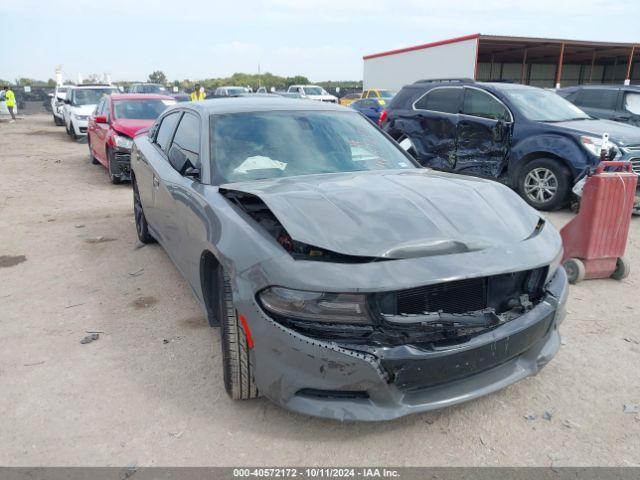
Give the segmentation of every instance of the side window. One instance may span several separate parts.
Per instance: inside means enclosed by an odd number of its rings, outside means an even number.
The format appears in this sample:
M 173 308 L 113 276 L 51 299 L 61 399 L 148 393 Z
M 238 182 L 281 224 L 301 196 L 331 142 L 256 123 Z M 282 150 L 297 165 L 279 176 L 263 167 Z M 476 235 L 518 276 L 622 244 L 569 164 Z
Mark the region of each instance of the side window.
M 464 93 L 463 114 L 497 120 L 510 120 L 510 114 L 502 104 L 496 99 L 487 93 L 476 89 L 466 88 Z
M 95 115 L 102 115 L 103 105 L 105 100 L 103 99 L 101 99 L 96 106 L 96 107 L 93 113 Z
M 618 89 L 597 89 L 585 88 L 578 93 L 575 103 L 576 105 L 588 108 L 597 108 L 602 109 L 615 110 L 618 93 Z
M 624 106 L 625 110 L 635 115 L 640 115 L 640 93 L 630 92 L 625 93 Z
M 179 112 L 172 113 L 163 118 L 161 123 L 159 127 L 155 142 L 165 153 L 167 153 L 170 142 L 181 112 L 177 111 Z
M 430 91 L 418 100 L 415 104 L 415 109 L 427 110 L 446 113 L 455 114 L 459 113 L 462 93 L 462 88 L 455 88 L 445 87 L 443 88 L 436 88 Z
M 180 164 L 184 163 L 184 160 L 188 160 L 195 168 L 200 168 L 200 121 L 198 117 L 189 113 L 185 113 L 180 122 L 176 131 L 170 150 L 169 154 L 172 158 L 175 154 L 180 157 Z

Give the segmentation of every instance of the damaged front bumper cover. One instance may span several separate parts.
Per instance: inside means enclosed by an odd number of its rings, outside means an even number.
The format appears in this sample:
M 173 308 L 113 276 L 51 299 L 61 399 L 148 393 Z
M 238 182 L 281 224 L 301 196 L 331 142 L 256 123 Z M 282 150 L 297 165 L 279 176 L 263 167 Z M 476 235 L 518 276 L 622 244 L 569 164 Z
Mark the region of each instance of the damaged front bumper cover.
M 321 340 L 306 336 L 282 325 L 270 317 L 255 303 L 248 315 L 253 316 L 252 329 L 259 339 L 253 350 L 256 382 L 260 391 L 273 401 L 291 410 L 306 414 L 342 420 L 387 420 L 410 414 L 450 406 L 489 394 L 536 373 L 551 360 L 561 346 L 558 326 L 564 317 L 567 292 L 566 274 L 561 266 L 546 286 L 544 297 L 531 309 L 517 317 L 459 343 L 451 344 L 378 346 Z

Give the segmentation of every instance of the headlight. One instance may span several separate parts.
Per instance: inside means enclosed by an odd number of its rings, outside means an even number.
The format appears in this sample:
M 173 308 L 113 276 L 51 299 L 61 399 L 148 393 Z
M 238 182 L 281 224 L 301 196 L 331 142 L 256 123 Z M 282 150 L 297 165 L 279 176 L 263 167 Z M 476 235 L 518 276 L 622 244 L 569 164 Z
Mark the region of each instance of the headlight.
M 597 157 L 599 157 L 601 152 L 602 146 L 602 138 L 587 136 L 581 136 L 580 141 L 583 147 L 592 154 Z M 611 142 L 609 142 L 610 147 L 609 152 L 609 159 L 612 160 L 616 158 L 620 153 L 618 148 Z
M 114 139 L 115 141 L 116 146 L 119 148 L 130 150 L 132 147 L 133 143 L 132 139 L 129 138 L 124 136 L 119 135 L 115 135 Z
M 547 276 L 545 280 L 545 285 L 554 277 L 557 270 L 561 263 L 564 252 L 563 248 L 560 249 L 556 256 L 550 264 L 548 269 Z
M 302 320 L 343 324 L 372 324 L 366 303 L 366 296 L 362 294 L 340 293 L 326 293 L 295 290 L 279 287 L 270 287 L 260 292 L 258 297 L 262 306 L 269 312 L 279 316 Z
M 87 115 L 83 115 L 73 114 L 74 117 L 78 120 L 82 121 L 87 120 L 88 116 Z

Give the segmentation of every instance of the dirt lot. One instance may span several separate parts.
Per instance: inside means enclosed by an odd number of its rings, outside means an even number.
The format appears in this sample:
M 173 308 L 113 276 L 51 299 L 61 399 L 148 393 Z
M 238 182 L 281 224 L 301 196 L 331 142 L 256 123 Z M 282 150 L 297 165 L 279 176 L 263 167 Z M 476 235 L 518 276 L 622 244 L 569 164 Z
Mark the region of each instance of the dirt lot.
M 140 247 L 134 231 L 131 185 L 111 186 L 104 168 L 90 164 L 86 144 L 72 142 L 48 116 L 32 116 L 12 124 L 0 123 L 0 410 L 0 464 L 5 465 L 376 465 L 444 466 L 499 465 L 640 465 L 640 413 L 623 413 L 624 404 L 640 404 L 640 218 L 633 219 L 628 251 L 634 269 L 627 281 L 589 281 L 571 289 L 568 318 L 562 326 L 563 347 L 552 363 L 537 376 L 488 397 L 452 408 L 378 424 L 343 424 L 290 413 L 263 399 L 242 403 L 231 401 L 223 392 L 219 332 L 209 328 L 191 292 L 159 245 Z M 572 217 L 567 211 L 548 215 L 559 226 Z M 96 342 L 81 345 L 81 339 L 91 332 L 102 332 Z

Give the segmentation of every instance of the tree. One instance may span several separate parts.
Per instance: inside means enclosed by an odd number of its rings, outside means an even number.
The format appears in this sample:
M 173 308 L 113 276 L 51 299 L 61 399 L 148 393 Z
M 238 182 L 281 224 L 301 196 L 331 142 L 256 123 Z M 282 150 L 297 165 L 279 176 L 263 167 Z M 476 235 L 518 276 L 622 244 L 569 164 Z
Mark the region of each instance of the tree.
M 167 82 L 167 78 L 163 71 L 155 71 L 150 74 L 148 78 L 151 83 L 165 84 Z

